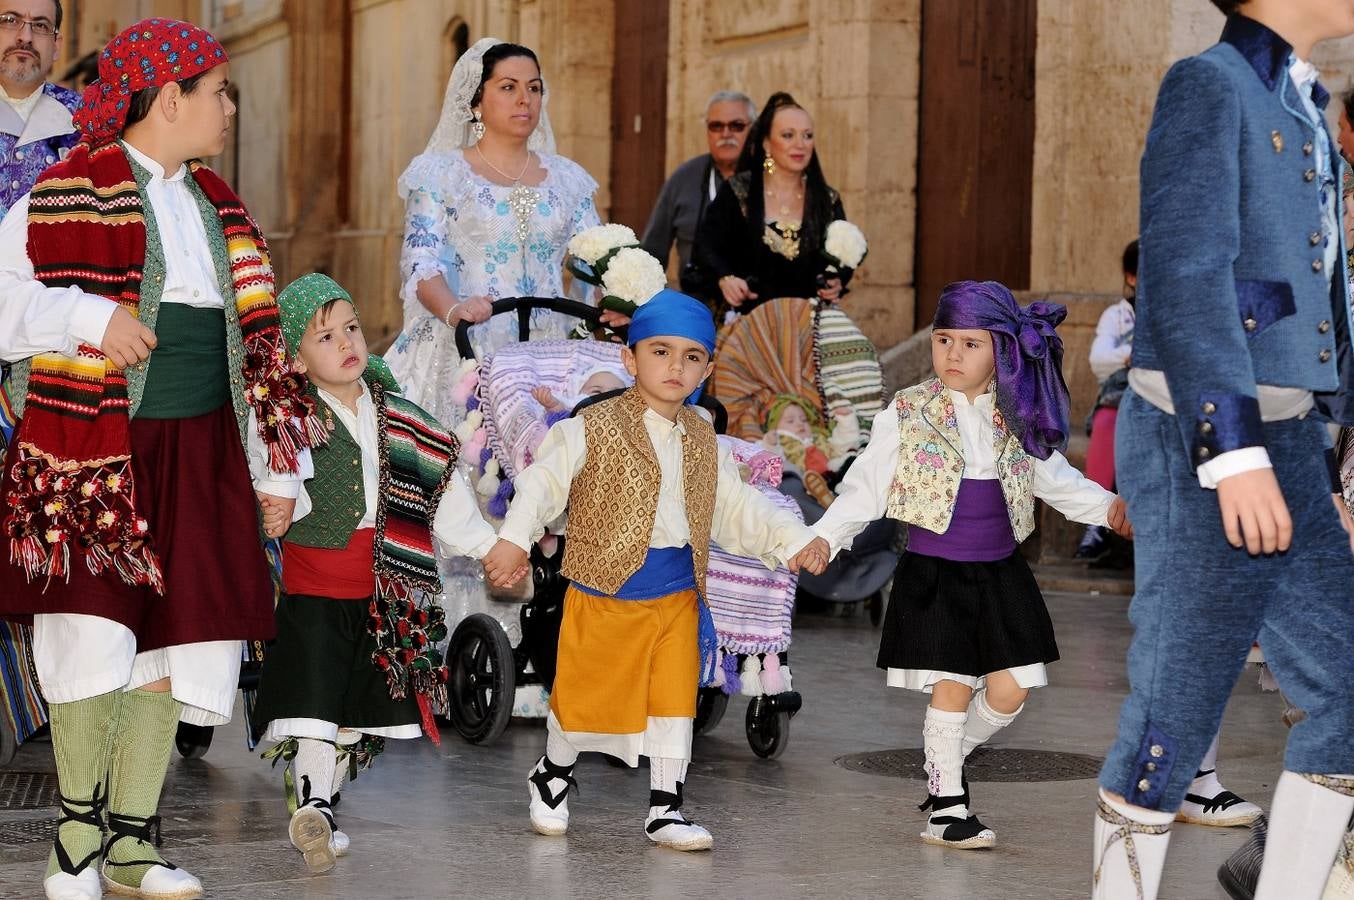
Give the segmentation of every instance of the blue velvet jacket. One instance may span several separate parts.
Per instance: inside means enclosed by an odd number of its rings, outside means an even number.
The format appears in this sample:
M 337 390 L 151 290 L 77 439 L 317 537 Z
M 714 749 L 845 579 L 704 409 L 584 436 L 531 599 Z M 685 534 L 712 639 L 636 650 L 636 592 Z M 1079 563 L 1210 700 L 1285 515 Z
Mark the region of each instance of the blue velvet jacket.
M 1343 160 L 1331 137 L 1314 129 L 1287 71 L 1291 47 L 1267 27 L 1241 16 L 1230 17 L 1218 44 L 1171 67 L 1160 88 L 1141 166 L 1140 266 L 1133 366 L 1165 372 L 1184 445 L 1194 466 L 1227 451 L 1264 444 L 1256 385 L 1299 387 L 1316 392 L 1320 410 L 1345 425 L 1354 424 L 1354 356 L 1344 246 L 1337 255 L 1338 272 L 1326 273 L 1320 175 L 1315 170 L 1315 141 L 1326 140 L 1335 169 L 1337 204 Z M 1311 98 L 1323 111 L 1330 97 L 1318 83 Z M 1337 239 L 1343 243 L 1343 210 L 1337 210 Z

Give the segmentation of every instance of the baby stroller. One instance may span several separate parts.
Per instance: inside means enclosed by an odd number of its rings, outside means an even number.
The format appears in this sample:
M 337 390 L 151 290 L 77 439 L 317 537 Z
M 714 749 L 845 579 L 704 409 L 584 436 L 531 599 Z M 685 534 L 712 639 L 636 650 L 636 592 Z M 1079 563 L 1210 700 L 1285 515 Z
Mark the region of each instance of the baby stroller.
M 821 417 L 834 405 L 850 405 L 859 421 L 862 446 L 868 435 L 874 416 L 882 407 L 882 373 L 873 346 L 838 306 L 815 300 L 785 298 L 762 303 L 746 315 L 739 315 L 722 329 L 716 351 L 716 364 L 711 390 L 728 409 L 731 435 L 753 441 L 761 439 L 763 415 L 778 396 L 787 395 L 811 401 Z M 842 552 L 820 576 L 806 574 L 798 581 L 801 592 L 841 607 L 866 601 L 872 624 L 881 623 L 888 592 L 887 586 L 898 560 L 894 544 L 897 529 L 890 519 L 882 519 L 870 524 L 856 539 L 851 550 Z M 780 489 L 796 499 L 807 523 L 811 524 L 825 513 L 825 506 L 806 487 L 802 473 L 787 471 Z M 844 468 L 829 478 L 830 485 L 846 473 Z
M 510 716 L 509 699 L 520 684 L 552 686 L 566 580 L 559 573 L 563 546 L 562 523 L 553 523 L 546 537 L 533 549 L 531 597 L 520 606 L 517 623 L 508 615 L 474 611 L 457 624 L 449 640 L 447 658 L 451 672 L 448 717 L 464 738 L 476 743 L 492 740 L 502 732 Z M 722 649 L 718 679 L 725 687 L 703 692 L 706 728 L 714 727 L 713 700 L 722 714 L 728 691 L 754 694 L 747 721 L 749 743 L 758 756 L 778 756 L 788 741 L 789 719 L 801 704 L 780 657 L 788 646 L 795 579 L 785 568 L 770 574 L 759 562 L 737 558 L 713 547 L 707 590 Z M 620 367 L 621 346 L 601 341 L 564 340 L 523 343 L 503 347 L 480 360 L 474 406 L 480 417 L 466 420 L 483 431 L 468 435 L 462 457 L 480 461 L 477 491 L 487 498 L 486 513 L 493 518 L 504 514 L 515 475 L 528 464 L 546 429 L 530 390 L 543 385 L 555 392 L 592 369 Z M 778 504 L 794 504 L 776 490 L 769 455 L 742 441 L 734 456 L 747 465 L 754 484 Z M 494 314 L 517 310 L 526 331 L 528 311 L 542 306 L 596 322 L 598 311 L 574 302 L 525 298 L 494 303 Z M 611 391 L 579 402 L 573 413 L 616 394 Z M 719 431 L 723 417 L 722 406 L 706 400 Z M 471 352 L 462 326 L 456 335 L 461 353 Z M 515 647 L 507 632 L 514 623 L 520 627 L 520 638 Z

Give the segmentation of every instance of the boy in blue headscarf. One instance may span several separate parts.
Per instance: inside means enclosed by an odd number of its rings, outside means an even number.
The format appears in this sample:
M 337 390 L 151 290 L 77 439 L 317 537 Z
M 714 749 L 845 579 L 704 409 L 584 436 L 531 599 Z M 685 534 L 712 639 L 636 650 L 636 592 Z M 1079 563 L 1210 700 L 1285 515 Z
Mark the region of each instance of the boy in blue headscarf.
M 697 687 L 714 681 L 715 633 L 703 595 L 711 540 L 730 552 L 761 558 L 770 568 L 782 563 L 819 573 L 827 558 L 810 544 L 814 535 L 791 513 L 780 510 L 742 481 L 730 454 L 717 445 L 713 428 L 689 406 L 711 371 L 715 332 L 710 312 L 699 300 L 665 289 L 635 312 L 622 359 L 636 386 L 552 427 L 532 464 L 515 479 L 516 494 L 495 547 L 483 560 L 492 581 L 510 585 L 525 569 L 529 547 L 568 506 L 562 573 L 572 582 L 566 594 L 545 754 L 529 774 L 530 818 L 537 833 L 560 836 L 568 827 L 567 794 L 579 751 L 603 752 L 635 766 L 641 754 L 650 757 L 651 791 L 645 833 L 657 844 L 682 851 L 711 848 L 711 834 L 681 814 L 683 784 L 689 760 Z

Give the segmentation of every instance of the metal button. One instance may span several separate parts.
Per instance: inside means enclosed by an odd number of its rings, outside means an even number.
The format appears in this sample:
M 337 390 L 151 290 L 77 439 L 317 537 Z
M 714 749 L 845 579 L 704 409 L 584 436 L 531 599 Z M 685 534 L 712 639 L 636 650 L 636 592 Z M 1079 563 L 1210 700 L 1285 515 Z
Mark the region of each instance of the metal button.
M 1212 433 L 1214 430 L 1214 425 L 1210 422 L 1206 421 L 1200 424 L 1199 429 L 1200 433 L 1207 435 Z
M 1322 235 L 1320 231 L 1314 231 L 1309 236 L 1309 243 L 1312 247 L 1318 245 L 1322 239 Z
M 1318 273 L 1322 270 L 1323 264 L 1321 259 L 1314 259 L 1312 262 L 1311 267 L 1313 271 Z
M 1314 147 L 1312 141 L 1308 141 L 1303 144 L 1302 148 L 1304 155 L 1308 155 L 1310 156 L 1313 152 Z
M 1201 407 L 1202 410 L 1205 415 L 1213 415 L 1217 410 L 1216 405 L 1210 401 L 1205 401 Z
M 1151 782 L 1146 778 L 1142 778 L 1137 784 L 1138 790 L 1142 792 L 1148 791 L 1151 787 Z
M 1323 349 L 1319 354 L 1319 361 L 1323 363 L 1329 362 L 1332 356 L 1332 351 L 1329 349 Z
M 1318 326 L 1318 332 L 1322 334 L 1328 333 L 1331 328 L 1331 322 L 1328 320 L 1323 320 Z
M 1243 321 L 1243 326 L 1246 331 L 1251 332 L 1255 331 L 1258 326 L 1257 320 L 1249 316 Z
M 1157 769 L 1157 764 L 1154 762 L 1148 762 L 1145 767 L 1148 772 L 1155 772 Z
M 1197 456 L 1201 459 L 1207 459 L 1211 456 L 1211 452 L 1208 447 L 1200 447 L 1197 451 Z
M 1275 152 L 1278 153 L 1282 152 L 1284 144 L 1282 134 L 1277 130 L 1271 131 L 1271 139 Z
M 15 160 L 21 160 L 25 157 L 23 151 L 17 151 L 15 154 Z
M 1315 179 L 1316 173 L 1314 169 L 1307 169 L 1303 174 L 1304 181 L 1311 182 Z
M 1159 744 L 1153 744 L 1149 749 L 1150 755 L 1155 758 L 1161 758 L 1164 754 L 1164 747 Z

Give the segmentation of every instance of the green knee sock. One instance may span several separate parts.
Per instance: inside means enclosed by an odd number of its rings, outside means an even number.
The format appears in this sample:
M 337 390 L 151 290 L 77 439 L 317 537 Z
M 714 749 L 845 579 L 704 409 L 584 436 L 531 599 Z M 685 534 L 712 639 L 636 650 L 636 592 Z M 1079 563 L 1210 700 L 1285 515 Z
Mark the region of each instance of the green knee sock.
M 122 692 L 115 691 L 79 701 L 49 704 L 51 732 L 61 798 L 61 822 L 46 873 L 47 878 L 61 871 L 82 869 L 91 863 L 95 865 L 102 845 L 102 808 L 107 798 L 110 749 L 118 723 Z
M 151 820 L 155 817 L 178 723 L 181 705 L 169 692 L 152 692 L 137 689 L 126 693 L 112 752 L 110 772 L 109 821 L 110 840 L 107 849 L 107 876 L 122 884 L 136 888 L 152 865 L 163 865 L 164 861 L 151 841 L 152 830 L 158 835 L 158 824 L 152 829 Z

